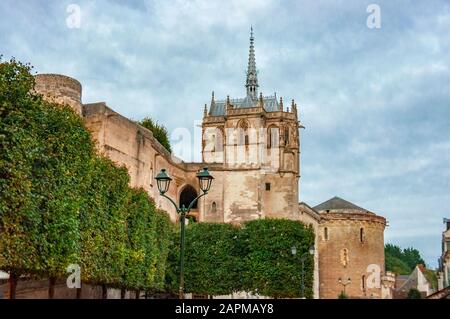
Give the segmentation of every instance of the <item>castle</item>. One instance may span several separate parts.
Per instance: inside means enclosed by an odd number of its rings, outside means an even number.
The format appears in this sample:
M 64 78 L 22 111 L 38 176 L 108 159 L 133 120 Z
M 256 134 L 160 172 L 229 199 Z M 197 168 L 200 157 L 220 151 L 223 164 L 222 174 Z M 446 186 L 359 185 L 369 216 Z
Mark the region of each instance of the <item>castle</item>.
M 315 207 L 299 202 L 300 158 L 300 129 L 302 125 L 299 120 L 297 105 L 294 100 L 286 104 L 276 96 L 264 96 L 260 93 L 256 65 L 253 29 L 251 33 L 245 88 L 246 93 L 244 98 L 216 100 L 213 92 L 209 106 L 205 104 L 203 111 L 202 134 L 202 163 L 186 163 L 173 156 L 154 138 L 152 132 L 115 112 L 103 102 L 82 104 L 82 85 L 76 80 L 63 75 L 51 74 L 36 74 L 36 91 L 49 100 L 70 106 L 82 117 L 96 142 L 97 150 L 119 164 L 126 166 L 130 175 L 130 187 L 143 187 L 162 209 L 166 210 L 174 223 L 178 216 L 172 205 L 160 197 L 154 177 L 164 167 L 173 179 L 167 195 L 178 200 L 179 204 L 186 204 L 200 192 L 195 174 L 206 165 L 215 179 L 208 196 L 202 197 L 191 212 L 191 217 L 200 222 L 215 222 L 236 223 L 259 218 L 286 218 L 300 221 L 314 228 L 316 235 L 315 253 L 314 298 L 337 298 L 342 291 L 352 298 L 390 298 L 394 279 L 389 273 L 385 274 L 384 247 L 384 232 L 386 220 L 376 214 L 337 197 L 331 199 Z

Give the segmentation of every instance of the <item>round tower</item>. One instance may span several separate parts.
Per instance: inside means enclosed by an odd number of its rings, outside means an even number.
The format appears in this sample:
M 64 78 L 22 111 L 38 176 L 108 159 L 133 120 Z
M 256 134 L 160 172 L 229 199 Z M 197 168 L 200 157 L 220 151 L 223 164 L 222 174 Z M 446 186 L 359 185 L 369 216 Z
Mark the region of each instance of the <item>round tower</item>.
M 50 102 L 61 104 L 66 104 L 70 106 L 80 115 L 82 114 L 82 105 L 81 101 L 82 93 L 82 87 L 79 81 L 67 76 L 56 74 L 39 74 L 35 76 L 35 91 L 43 96 L 44 99 Z
M 342 292 L 350 298 L 382 298 L 381 280 L 385 273 L 384 238 L 384 230 L 387 222 L 384 218 L 340 198 L 335 197 L 313 208 L 320 214 L 321 219 L 318 231 L 319 266 L 320 272 L 319 280 L 320 290 L 320 298 L 336 299 Z

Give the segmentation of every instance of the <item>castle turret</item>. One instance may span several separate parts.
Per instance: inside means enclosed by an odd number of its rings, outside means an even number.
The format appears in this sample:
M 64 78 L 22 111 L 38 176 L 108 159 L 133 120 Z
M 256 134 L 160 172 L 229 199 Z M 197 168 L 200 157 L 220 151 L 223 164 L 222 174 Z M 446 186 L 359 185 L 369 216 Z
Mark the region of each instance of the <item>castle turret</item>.
M 81 101 L 82 91 L 82 86 L 77 80 L 64 75 L 54 74 L 39 74 L 34 77 L 36 82 L 35 89 L 36 92 L 43 95 L 44 99 L 50 102 L 61 104 L 66 104 L 73 108 L 80 116 L 82 113 L 82 105 Z

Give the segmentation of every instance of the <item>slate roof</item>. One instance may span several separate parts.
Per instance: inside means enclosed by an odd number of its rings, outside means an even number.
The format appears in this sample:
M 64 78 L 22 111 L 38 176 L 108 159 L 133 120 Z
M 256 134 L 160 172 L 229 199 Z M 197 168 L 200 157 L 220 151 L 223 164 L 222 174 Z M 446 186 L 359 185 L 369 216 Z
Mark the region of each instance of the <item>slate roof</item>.
M 314 210 L 319 211 L 324 211 L 331 210 L 329 211 L 338 210 L 353 210 L 363 212 L 371 213 L 371 212 L 352 203 L 336 196 L 314 207 Z
M 246 108 L 257 107 L 258 101 L 251 98 L 251 96 L 248 96 L 244 98 L 234 99 L 230 99 L 230 103 L 236 108 Z M 263 98 L 264 108 L 266 112 L 274 112 L 280 110 L 280 106 L 277 100 L 276 96 L 267 96 Z M 210 106 L 210 110 L 209 115 L 214 116 L 220 116 L 225 115 L 225 110 L 226 100 L 221 100 L 213 102 L 215 103 Z

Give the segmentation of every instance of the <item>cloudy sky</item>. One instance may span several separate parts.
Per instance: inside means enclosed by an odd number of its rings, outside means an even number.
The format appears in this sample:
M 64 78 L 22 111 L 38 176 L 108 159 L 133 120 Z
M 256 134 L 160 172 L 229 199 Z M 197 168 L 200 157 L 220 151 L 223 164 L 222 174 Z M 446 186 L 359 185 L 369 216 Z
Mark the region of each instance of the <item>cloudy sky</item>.
M 134 120 L 150 116 L 167 125 L 175 145 L 181 144 L 177 134 L 182 129 L 192 131 L 201 119 L 204 104 L 209 102 L 211 91 L 215 91 L 217 97 L 243 97 L 250 25 L 254 25 L 257 64 L 261 91 L 266 95 L 276 93 L 287 101 L 293 98 L 298 102 L 301 120 L 306 127 L 302 132 L 302 172 L 300 200 L 315 205 L 336 195 L 383 215 L 389 220 L 385 241 L 401 245 L 417 247 L 432 266 L 436 266 L 443 226 L 442 218 L 450 216 L 450 4 L 447 0 L 409 1 L 348 1 L 288 1 L 284 0 L 252 1 L 76 1 L 22 1 L 2 0 L 0 4 L 0 52 L 5 60 L 12 56 L 32 64 L 38 73 L 62 73 L 76 78 L 83 84 L 83 102 L 106 101 L 111 108 Z M 381 11 L 381 28 L 367 28 L 368 5 L 376 3 Z M 188 160 L 199 160 L 200 148 L 192 137 L 192 151 L 179 155 Z M 79 22 L 73 15 L 80 8 Z

